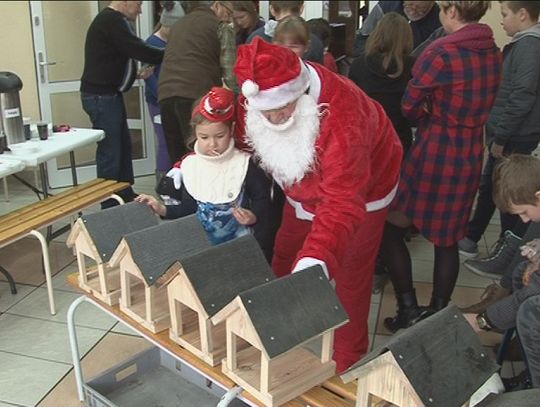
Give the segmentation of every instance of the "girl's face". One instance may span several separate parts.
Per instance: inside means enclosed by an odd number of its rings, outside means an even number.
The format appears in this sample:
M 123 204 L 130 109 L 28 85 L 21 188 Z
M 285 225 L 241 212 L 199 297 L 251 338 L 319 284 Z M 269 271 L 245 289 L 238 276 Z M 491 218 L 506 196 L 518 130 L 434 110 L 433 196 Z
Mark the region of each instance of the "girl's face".
M 199 149 L 202 154 L 210 156 L 217 156 L 226 151 L 229 146 L 231 137 L 231 129 L 228 124 L 221 122 L 214 122 L 210 123 L 197 124 L 195 131 Z
M 252 20 L 250 15 L 248 12 L 244 11 L 233 11 L 233 19 L 237 26 L 241 28 L 242 29 L 247 29 L 251 28 L 252 24 Z
M 288 48 L 294 52 L 298 57 L 302 58 L 307 50 L 307 45 L 300 44 L 296 41 L 289 35 L 282 35 L 279 37 L 274 39 L 274 43 Z

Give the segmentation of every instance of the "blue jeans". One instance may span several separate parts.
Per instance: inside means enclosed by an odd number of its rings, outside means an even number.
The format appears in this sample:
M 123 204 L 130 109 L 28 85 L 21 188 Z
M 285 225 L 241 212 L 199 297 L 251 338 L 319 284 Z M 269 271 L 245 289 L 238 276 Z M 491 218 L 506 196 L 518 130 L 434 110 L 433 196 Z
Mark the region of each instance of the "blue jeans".
M 480 240 L 486 229 L 496 208 L 492 196 L 493 187 L 492 182 L 492 175 L 494 168 L 498 160 L 489 154 L 482 173 L 480 183 L 476 208 L 472 218 L 469 222 L 468 227 L 467 237 L 476 243 Z M 526 230 L 526 226 L 518 216 L 500 212 L 501 226 L 501 237 L 506 230 L 510 230 L 519 237 L 523 237 Z M 504 148 L 504 156 L 513 153 L 525 154 L 529 155 L 534 151 L 539 142 L 508 142 Z
M 97 143 L 96 157 L 97 177 L 125 182 L 134 183 L 134 176 L 131 156 L 132 144 L 128 127 L 126 111 L 122 94 L 100 95 L 85 93 L 81 93 L 82 107 L 91 120 L 93 128 L 104 130 L 105 138 Z M 132 200 L 134 192 L 130 187 L 118 194 L 127 201 Z M 105 207 L 111 206 L 112 205 L 106 204 Z

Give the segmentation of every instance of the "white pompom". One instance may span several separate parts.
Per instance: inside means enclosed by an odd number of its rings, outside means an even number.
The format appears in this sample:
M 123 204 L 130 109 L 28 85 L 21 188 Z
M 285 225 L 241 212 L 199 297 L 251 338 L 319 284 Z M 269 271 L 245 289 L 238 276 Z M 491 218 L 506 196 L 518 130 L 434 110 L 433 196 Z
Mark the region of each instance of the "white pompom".
M 242 92 L 245 97 L 248 98 L 256 96 L 259 92 L 259 87 L 256 83 L 251 80 L 247 80 L 243 83 L 242 88 Z

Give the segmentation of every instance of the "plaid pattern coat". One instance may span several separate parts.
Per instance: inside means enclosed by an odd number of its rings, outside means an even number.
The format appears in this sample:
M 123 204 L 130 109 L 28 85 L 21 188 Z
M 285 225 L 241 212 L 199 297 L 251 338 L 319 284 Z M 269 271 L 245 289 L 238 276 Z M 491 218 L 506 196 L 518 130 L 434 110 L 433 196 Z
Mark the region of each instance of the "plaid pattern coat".
M 403 98 L 402 109 L 407 117 L 417 122 L 416 139 L 403 164 L 399 189 L 391 209 L 406 214 L 426 238 L 436 245 L 446 247 L 454 244 L 465 235 L 469 215 L 478 186 L 482 167 L 483 149 L 483 128 L 496 95 L 501 76 L 502 56 L 494 42 L 492 30 L 487 25 L 474 23 L 432 43 L 420 56 L 413 69 L 413 78 L 409 83 Z

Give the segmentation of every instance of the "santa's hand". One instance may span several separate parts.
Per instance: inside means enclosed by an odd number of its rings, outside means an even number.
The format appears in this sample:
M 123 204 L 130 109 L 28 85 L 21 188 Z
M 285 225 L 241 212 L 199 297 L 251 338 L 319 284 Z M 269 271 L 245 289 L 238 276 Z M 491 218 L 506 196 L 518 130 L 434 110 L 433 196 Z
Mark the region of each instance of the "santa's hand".
M 175 189 L 179 190 L 181 188 L 182 182 L 182 173 L 180 168 L 174 167 L 165 175 L 173 179 Z
M 292 273 L 295 273 L 306 269 L 312 266 L 319 265 L 322 267 L 323 271 L 328 279 L 330 279 L 328 269 L 325 262 L 321 261 L 321 260 L 310 257 L 305 257 L 300 259 L 299 259 L 292 271 Z

